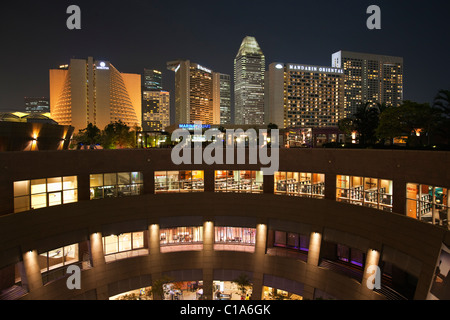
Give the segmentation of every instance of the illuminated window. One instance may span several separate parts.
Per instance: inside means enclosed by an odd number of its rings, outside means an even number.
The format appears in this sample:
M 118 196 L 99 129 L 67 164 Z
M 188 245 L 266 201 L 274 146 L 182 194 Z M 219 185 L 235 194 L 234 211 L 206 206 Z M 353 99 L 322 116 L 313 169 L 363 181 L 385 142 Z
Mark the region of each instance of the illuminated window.
M 97 199 L 119 197 L 137 195 L 142 194 L 143 188 L 143 176 L 141 172 L 122 172 L 118 173 L 113 173 L 91 174 L 90 177 L 90 199 Z
M 448 217 L 450 205 L 448 188 L 439 187 L 422 184 L 408 183 L 406 193 L 407 200 L 406 207 L 406 214 L 410 217 L 429 223 L 442 226 L 448 229 Z
M 79 261 L 78 244 L 74 244 L 59 248 L 46 252 L 39 254 L 39 264 L 41 268 L 41 272 L 45 272 L 54 269 Z
M 220 170 L 215 172 L 215 192 L 225 192 L 248 193 L 263 193 L 263 175 L 262 171 L 226 171 Z
M 285 172 L 276 172 L 274 176 L 274 194 L 297 196 L 303 197 L 324 198 L 325 194 L 325 174 L 313 173 Z
M 391 212 L 392 210 L 392 199 L 393 195 L 392 191 L 393 187 L 392 180 L 353 176 L 337 175 L 336 184 L 336 201 L 345 202 L 353 204 L 360 205 Z
M 179 244 L 200 243 L 203 241 L 203 227 L 199 226 L 200 227 L 180 227 L 172 228 L 160 229 L 160 244 L 163 245 Z
M 103 242 L 104 254 L 107 255 L 128 251 L 140 249 L 144 248 L 145 246 L 144 232 L 132 232 L 130 233 L 125 233 L 118 235 L 112 235 L 103 237 Z
M 204 171 L 200 170 L 190 171 L 155 171 L 155 193 L 168 193 L 191 192 L 200 192 L 204 191 Z
M 14 182 L 14 212 L 26 211 L 32 209 L 44 208 L 45 207 L 70 203 L 78 201 L 77 176 L 68 176 L 66 177 L 57 177 L 18 181 Z
M 256 228 L 234 227 L 215 227 L 215 243 L 239 244 L 246 245 L 255 245 Z

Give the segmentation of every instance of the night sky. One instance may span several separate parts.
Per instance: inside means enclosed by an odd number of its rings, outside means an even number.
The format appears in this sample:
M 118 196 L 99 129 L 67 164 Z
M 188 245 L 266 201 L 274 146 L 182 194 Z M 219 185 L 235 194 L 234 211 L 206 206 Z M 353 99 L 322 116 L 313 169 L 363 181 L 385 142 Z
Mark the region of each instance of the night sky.
M 23 96 L 49 96 L 48 70 L 69 62 L 70 58 L 85 58 L 89 56 L 110 61 L 119 71 L 129 73 L 142 73 L 144 68 L 156 68 L 163 71 L 165 89 L 173 92 L 174 74 L 166 69 L 166 62 L 180 58 L 189 59 L 215 71 L 233 75 L 233 60 L 245 35 L 255 36 L 265 55 L 267 64 L 274 62 L 288 62 L 331 66 L 331 53 L 343 50 L 400 56 L 404 57 L 404 99 L 420 102 L 431 102 L 439 89 L 450 89 L 450 5 L 448 0 L 408 1 L 393 0 L 376 2 L 363 0 L 271 1 L 252 0 L 230 1 L 215 0 L 203 1 L 160 1 L 138 0 L 116 1 L 76 1 L 54 0 L 26 1 L 2 2 L 0 25 L 1 42 L 0 77 L 0 110 L 23 110 Z M 67 15 L 66 10 L 71 3 L 81 7 L 81 30 L 68 30 L 66 26 Z M 381 30 L 368 30 L 366 26 L 367 15 L 366 10 L 371 3 L 381 7 Z

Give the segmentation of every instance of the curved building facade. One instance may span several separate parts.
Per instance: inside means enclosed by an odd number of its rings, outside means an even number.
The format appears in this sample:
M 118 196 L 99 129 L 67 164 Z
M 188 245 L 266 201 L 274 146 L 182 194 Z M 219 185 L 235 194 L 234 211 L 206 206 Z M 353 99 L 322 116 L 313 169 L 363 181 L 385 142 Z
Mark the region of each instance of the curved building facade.
M 408 185 L 413 184 L 448 187 L 450 174 L 446 168 L 438 168 L 435 163 L 449 163 L 450 152 L 315 149 L 281 149 L 279 171 L 272 176 L 260 175 L 261 164 L 211 165 L 176 165 L 172 163 L 170 149 L 147 150 L 105 150 L 55 151 L 27 153 L 3 153 L 0 159 L 0 231 L 4 240 L 0 243 L 0 281 L 3 299 L 105 299 L 123 292 L 149 286 L 166 275 L 177 281 L 203 281 L 204 298 L 212 299 L 214 281 L 233 281 L 239 274 L 246 273 L 252 282 L 252 299 L 261 299 L 263 287 L 270 287 L 291 292 L 308 299 L 323 297 L 352 300 L 409 299 L 447 299 L 447 262 L 443 258 L 450 243 L 450 235 L 445 219 L 434 211 L 430 221 L 409 216 Z M 80 289 L 69 289 L 67 284 L 69 266 L 78 266 L 81 271 Z M 358 181 L 363 185 L 378 187 L 376 202 L 372 197 L 372 190 L 363 188 L 363 199 L 351 195 Z M 447 207 L 441 202 L 432 204 L 439 213 Z M 449 199 L 447 189 L 443 188 L 442 201 Z
M 63 65 L 58 69 L 53 69 L 49 71 L 50 85 L 50 109 L 52 118 L 61 125 L 70 125 L 74 127 L 76 132 L 87 127 L 91 123 L 102 129 L 111 122 L 120 121 L 131 127 L 140 126 L 141 122 L 141 76 L 137 74 L 120 73 L 109 61 L 99 61 L 90 57 L 86 59 L 71 59 L 70 65 Z

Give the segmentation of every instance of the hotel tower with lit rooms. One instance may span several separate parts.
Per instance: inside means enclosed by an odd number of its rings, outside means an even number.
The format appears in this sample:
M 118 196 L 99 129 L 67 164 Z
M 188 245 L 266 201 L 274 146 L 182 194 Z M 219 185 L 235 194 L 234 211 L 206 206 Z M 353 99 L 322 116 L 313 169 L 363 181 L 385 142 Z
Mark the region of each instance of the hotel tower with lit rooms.
M 175 124 L 191 124 L 197 121 L 206 124 L 220 124 L 220 95 L 215 94 L 215 90 L 220 90 L 219 79 L 212 70 L 189 60 L 177 60 L 167 62 L 167 69 L 175 72 Z
M 141 74 L 120 73 L 109 61 L 95 60 L 91 56 L 87 59 L 71 59 L 70 64 L 62 65 L 57 69 L 49 70 L 50 86 L 50 107 L 51 117 L 61 125 L 70 125 L 74 127 L 76 132 L 87 127 L 91 123 L 102 129 L 111 122 L 121 121 L 130 127 L 141 126 Z
M 279 128 L 302 127 L 337 127 L 338 121 L 344 117 L 344 102 L 343 98 L 344 80 L 344 70 L 339 68 L 288 63 L 271 63 L 266 73 L 265 98 L 265 122 L 276 124 Z
M 399 106 L 403 100 L 403 57 L 343 51 L 338 51 L 332 55 L 332 67 L 344 69 L 344 100 L 346 116 L 350 116 L 356 112 L 358 107 L 367 103 L 372 104 L 384 104 L 387 106 Z

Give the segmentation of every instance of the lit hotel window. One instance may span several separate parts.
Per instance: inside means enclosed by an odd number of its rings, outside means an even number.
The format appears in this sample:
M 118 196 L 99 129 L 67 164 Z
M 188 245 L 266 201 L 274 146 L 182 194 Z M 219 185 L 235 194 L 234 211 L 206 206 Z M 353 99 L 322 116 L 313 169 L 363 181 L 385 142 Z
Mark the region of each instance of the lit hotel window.
M 66 177 L 57 177 L 18 181 L 14 182 L 14 212 L 18 212 L 51 206 L 70 203 L 78 201 L 77 180 L 77 176 L 68 176 Z
M 336 183 L 336 201 L 345 202 L 353 204 L 366 206 L 390 212 L 392 211 L 392 191 L 393 185 L 391 180 L 353 176 L 337 175 Z
M 275 194 L 296 196 L 305 197 L 324 198 L 325 194 L 325 174 L 311 173 L 287 172 L 276 172 L 274 176 L 274 192 Z
M 141 172 L 122 172 L 118 173 L 90 174 L 90 199 L 97 199 L 117 197 L 136 195 L 140 195 L 143 190 L 143 176 Z
M 125 233 L 118 235 L 112 235 L 103 237 L 103 242 L 104 254 L 107 255 L 144 248 L 144 232 L 133 232 L 131 233 Z
M 46 272 L 50 270 L 54 269 L 79 261 L 78 244 L 74 244 L 59 248 L 46 252 L 39 254 L 39 264 L 41 268 L 41 272 Z
M 215 243 L 237 244 L 246 245 L 255 245 L 256 228 L 234 227 L 215 227 Z
M 200 227 L 179 227 L 163 229 L 160 230 L 160 244 L 163 245 L 186 244 L 193 243 L 201 243 L 203 240 L 203 227 L 199 226 Z
M 448 188 L 439 187 L 428 185 L 411 183 L 407 183 L 407 201 L 406 210 L 408 216 L 422 221 L 442 226 L 446 228 L 448 227 L 448 217 L 450 205 Z
M 263 193 L 263 171 L 215 171 L 215 192 L 225 192 L 248 193 Z
M 204 191 L 204 171 L 199 170 L 195 171 L 155 171 L 155 193 L 167 193 L 190 192 L 200 192 Z

